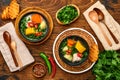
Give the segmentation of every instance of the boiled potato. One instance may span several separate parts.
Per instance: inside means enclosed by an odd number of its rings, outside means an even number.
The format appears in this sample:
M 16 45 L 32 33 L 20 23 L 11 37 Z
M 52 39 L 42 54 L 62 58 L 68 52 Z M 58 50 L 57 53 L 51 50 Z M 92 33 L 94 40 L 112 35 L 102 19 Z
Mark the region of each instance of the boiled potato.
M 45 21 L 42 21 L 40 25 L 41 30 L 45 29 L 46 27 L 47 26 Z

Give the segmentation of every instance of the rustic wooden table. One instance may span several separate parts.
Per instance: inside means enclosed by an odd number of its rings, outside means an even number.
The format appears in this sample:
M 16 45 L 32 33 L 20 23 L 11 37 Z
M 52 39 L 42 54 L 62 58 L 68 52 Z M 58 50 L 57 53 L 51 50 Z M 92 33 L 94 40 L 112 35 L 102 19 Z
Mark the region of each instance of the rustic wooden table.
M 98 0 L 18 0 L 18 2 L 20 5 L 20 9 L 22 10 L 27 7 L 36 6 L 37 6 L 46 10 L 52 17 L 54 24 L 54 28 L 52 34 L 48 40 L 42 44 L 40 45 L 34 46 L 26 44 L 26 45 L 35 59 L 35 62 L 44 62 L 39 56 L 39 52 L 45 52 L 48 56 L 52 56 L 52 49 L 53 43 L 57 35 L 62 31 L 69 28 L 73 28 L 75 27 L 82 28 L 88 31 L 92 34 L 93 34 L 97 41 L 99 46 L 100 51 L 102 51 L 104 50 L 100 42 L 94 33 L 85 19 L 82 13 L 93 4 Z M 35 78 L 32 74 L 31 67 L 32 69 L 33 64 L 27 67 L 23 70 L 19 72 L 19 71 L 12 73 L 9 70 L 1 54 L 0 55 L 0 80 L 47 80 L 49 79 L 49 75 L 48 73 L 42 78 Z M 70 3 L 76 4 L 79 8 L 81 12 L 81 14 L 79 18 L 73 23 L 69 25 L 65 26 L 59 25 L 56 20 L 55 18 L 55 14 L 58 9 L 67 4 L 71 4 Z M 94 80 L 95 78 L 94 74 L 93 76 L 91 71 L 92 70 L 90 70 L 86 72 L 81 74 L 77 74 L 77 75 L 67 73 L 62 70 L 57 66 L 57 71 L 54 80 Z M 120 0 L 101 0 L 101 2 L 105 5 L 107 9 L 117 22 L 120 24 Z M 6 5 L 8 5 L 10 1 L 8 0 L 0 0 L 0 14 L 1 14 L 3 9 L 4 9 Z M 12 20 L 1 20 L 1 17 L 0 20 L 0 26 L 1 26 Z M 11 21 L 14 23 L 14 20 Z

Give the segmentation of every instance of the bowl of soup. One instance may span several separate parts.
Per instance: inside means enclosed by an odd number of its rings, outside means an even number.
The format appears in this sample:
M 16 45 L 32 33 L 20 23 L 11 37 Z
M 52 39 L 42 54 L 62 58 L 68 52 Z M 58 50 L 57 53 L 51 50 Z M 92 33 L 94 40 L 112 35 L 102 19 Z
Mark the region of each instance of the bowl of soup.
M 40 44 L 47 40 L 49 37 L 52 31 L 53 27 L 53 22 L 51 16 L 43 9 L 36 7 L 29 7 L 27 8 L 22 11 L 21 12 L 18 16 L 16 20 L 15 25 L 16 31 L 18 35 L 20 38 L 21 39 L 25 42 L 29 44 Z
M 85 39 L 81 38 L 80 36 L 72 35 L 73 36 L 68 36 L 61 41 L 59 48 L 59 55 L 62 60 L 62 61 L 71 66 L 75 66 L 79 65 L 86 60 L 89 54 L 89 48 L 88 44 Z
M 89 59 L 90 50 L 93 45 L 93 44 L 97 44 L 97 42 L 93 35 L 87 31 L 81 28 L 70 28 L 68 29 L 67 29 L 61 32 L 56 38 L 53 45 L 53 55 L 56 62 L 59 67 L 66 72 L 74 74 L 77 74 L 85 72 L 92 68 L 95 63 L 96 62 L 91 62 Z

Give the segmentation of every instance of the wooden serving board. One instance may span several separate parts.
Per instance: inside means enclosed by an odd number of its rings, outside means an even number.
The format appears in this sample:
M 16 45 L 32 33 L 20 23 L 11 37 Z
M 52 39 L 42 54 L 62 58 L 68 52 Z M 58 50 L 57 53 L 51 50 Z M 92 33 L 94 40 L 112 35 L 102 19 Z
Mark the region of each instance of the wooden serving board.
M 99 1 L 97 2 L 88 9 L 83 13 L 90 26 L 95 33 L 102 44 L 105 50 L 116 50 L 120 49 L 120 25 L 116 22 L 106 9 Z M 100 25 L 106 34 L 112 44 L 112 46 L 110 46 L 104 37 L 99 27 L 99 25 L 98 25 L 92 21 L 89 17 L 89 12 L 93 10 L 95 8 L 96 8 L 100 9 L 103 13 L 105 17 L 105 23 L 107 26 L 106 26 L 102 23 L 100 21 Z M 115 43 L 115 41 L 114 41 L 112 36 L 111 36 L 109 31 L 108 31 L 107 27 L 108 25 L 108 27 L 117 39 L 119 42 L 119 43 Z

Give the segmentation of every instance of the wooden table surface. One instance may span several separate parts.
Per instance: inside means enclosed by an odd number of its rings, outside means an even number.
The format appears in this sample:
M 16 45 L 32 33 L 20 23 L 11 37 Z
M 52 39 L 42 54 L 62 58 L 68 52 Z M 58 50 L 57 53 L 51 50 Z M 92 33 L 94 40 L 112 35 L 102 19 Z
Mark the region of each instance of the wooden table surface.
M 40 45 L 34 46 L 26 44 L 26 45 L 30 51 L 32 55 L 35 59 L 35 62 L 44 62 L 39 56 L 39 52 L 45 52 L 48 56 L 52 56 L 52 49 L 53 43 L 57 35 L 64 30 L 69 28 L 73 28 L 77 27 L 78 28 L 82 28 L 88 31 L 92 34 L 93 34 L 97 41 L 99 46 L 100 51 L 102 51 L 104 50 L 100 42 L 94 33 L 85 19 L 82 13 L 93 4 L 98 0 L 18 0 L 18 2 L 20 5 L 20 9 L 22 10 L 27 7 L 36 6 L 45 9 L 52 17 L 54 24 L 54 26 L 52 34 L 48 40 L 42 44 Z M 0 55 L 0 80 L 48 80 L 50 75 L 48 73 L 42 78 L 35 78 L 32 74 L 31 67 L 32 69 L 33 64 L 27 67 L 23 70 L 19 72 L 19 71 L 12 73 L 9 70 L 1 54 Z M 58 9 L 67 4 L 71 4 L 71 3 L 75 4 L 79 7 L 81 14 L 79 18 L 73 23 L 69 25 L 65 26 L 59 25 L 56 20 L 55 17 L 55 13 L 56 13 Z M 94 80 L 95 78 L 95 77 L 90 70 L 86 72 L 81 74 L 77 74 L 77 75 L 67 73 L 62 70 L 57 66 L 57 71 L 54 80 Z M 101 2 L 105 5 L 107 9 L 117 22 L 120 24 L 120 0 L 101 0 Z M 0 14 L 1 14 L 3 9 L 9 4 L 9 0 L 0 0 Z M 1 26 L 11 21 L 14 23 L 15 20 L 1 20 L 1 17 L 0 19 L 0 26 Z

